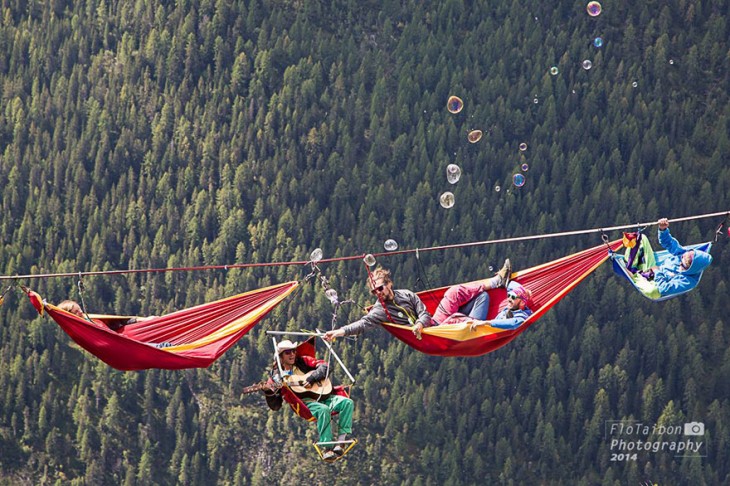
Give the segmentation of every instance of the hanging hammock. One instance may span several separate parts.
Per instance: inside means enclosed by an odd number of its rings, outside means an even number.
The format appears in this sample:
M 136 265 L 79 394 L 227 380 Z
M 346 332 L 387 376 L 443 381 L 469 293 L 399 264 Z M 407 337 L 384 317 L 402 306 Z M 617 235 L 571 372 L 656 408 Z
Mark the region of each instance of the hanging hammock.
M 532 292 L 531 307 L 533 312 L 523 324 L 515 329 L 508 330 L 485 326 L 479 326 L 475 332 L 470 330 L 471 320 L 463 323 L 429 327 L 422 330 L 422 340 L 417 340 L 410 327 L 389 323 L 383 324 L 386 330 L 408 345 L 423 353 L 439 356 L 459 356 L 464 357 L 484 355 L 501 347 L 510 342 L 535 322 L 605 261 L 608 259 L 607 246 L 614 251 L 622 245 L 621 240 L 617 240 L 606 245 L 601 245 L 513 274 L 512 280 L 519 283 Z M 487 320 L 494 318 L 507 303 L 505 288 L 489 290 L 490 300 Z M 417 293 L 432 315 L 448 287 Z
M 155 368 L 166 369 L 206 368 L 233 345 L 298 286 L 298 281 L 286 283 L 255 290 L 121 327 L 117 332 L 107 326 L 117 327 L 113 323 L 125 322 L 132 316 L 89 315 L 90 321 L 76 316 L 42 300 L 40 296 L 29 289 L 25 289 L 34 307 L 42 315 L 44 310 L 76 343 L 112 367 L 125 371 Z
M 639 275 L 631 272 L 626 267 L 627 262 L 626 257 L 627 256 L 612 252 L 610 255 L 614 272 L 618 275 L 626 279 L 646 298 L 653 301 L 658 302 L 673 298 L 686 293 L 694 289 L 699 282 L 703 272 L 700 273 L 696 283 L 690 288 L 677 292 L 665 295 L 661 295 L 655 283 L 646 279 Z M 654 266 L 661 266 L 666 259 L 672 256 L 667 250 L 654 252 Z M 698 244 L 685 246 L 686 249 L 697 249 L 709 253 L 712 246 L 712 241 Z

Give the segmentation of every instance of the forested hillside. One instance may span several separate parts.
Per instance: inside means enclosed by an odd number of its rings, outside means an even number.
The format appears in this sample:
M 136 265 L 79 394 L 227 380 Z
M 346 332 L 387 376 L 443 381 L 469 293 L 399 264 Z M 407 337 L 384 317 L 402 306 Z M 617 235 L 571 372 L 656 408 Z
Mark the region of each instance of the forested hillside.
M 304 0 L 55 1 L 0 0 L 0 275 L 300 261 L 320 246 L 327 258 L 380 252 L 389 237 L 406 249 L 627 224 L 730 210 L 730 55 L 727 2 L 722 0 L 604 1 L 601 15 L 589 17 L 585 2 Z M 659 304 L 646 300 L 604 265 L 510 345 L 481 358 L 436 358 L 417 353 L 381 330 L 334 344 L 358 382 L 354 390 L 356 448 L 340 463 L 322 464 L 312 448 L 316 429 L 287 411 L 270 412 L 259 394 L 241 396 L 242 387 L 260 381 L 271 359 L 271 340 L 264 331 L 329 328 L 333 311 L 320 286 L 307 282 L 208 370 L 119 372 L 80 349 L 50 319 L 40 317 L 14 285 L 0 308 L 0 484 L 266 484 L 302 481 L 314 484 L 653 484 L 730 484 L 730 309 L 727 275 L 730 237 L 724 233 L 713 248 L 714 261 L 695 292 Z M 156 315 L 307 275 L 301 265 L 246 269 L 85 277 L 83 297 L 89 312 Z M 486 277 L 509 256 L 517 271 L 601 243 L 598 234 L 380 257 L 378 262 L 392 269 L 396 286 L 418 290 Z M 703 455 L 645 451 L 619 459 L 611 444 L 611 422 L 655 425 L 705 424 Z M 320 265 L 341 297 L 357 301 L 338 316 L 337 327 L 353 320 L 372 299 L 365 286 L 366 269 L 358 259 Z M 21 279 L 50 302 L 79 297 L 76 278 Z M 670 230 L 683 243 L 711 240 L 722 218 L 673 223 Z M 457 185 L 447 183 L 445 167 L 454 162 L 464 172 Z M 462 97 L 465 109 L 453 115 L 445 107 L 450 94 Z M 445 210 L 438 198 L 446 190 L 454 192 L 455 206 Z M 468 131 L 484 130 L 481 142 L 469 144 Z M 523 188 L 511 185 L 515 172 L 527 177 Z M 657 248 L 655 225 L 646 231 Z

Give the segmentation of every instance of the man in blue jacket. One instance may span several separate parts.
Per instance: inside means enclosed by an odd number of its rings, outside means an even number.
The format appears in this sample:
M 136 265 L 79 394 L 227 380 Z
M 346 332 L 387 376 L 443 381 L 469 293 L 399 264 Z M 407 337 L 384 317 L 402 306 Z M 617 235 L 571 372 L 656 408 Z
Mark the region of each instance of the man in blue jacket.
M 680 293 L 690 290 L 696 286 L 699 281 L 701 274 L 712 262 L 712 257 L 709 253 L 695 249 L 686 249 L 670 234 L 668 218 L 662 218 L 658 220 L 658 234 L 659 242 L 671 255 L 664 260 L 661 266 L 652 268 L 654 282 L 662 296 Z

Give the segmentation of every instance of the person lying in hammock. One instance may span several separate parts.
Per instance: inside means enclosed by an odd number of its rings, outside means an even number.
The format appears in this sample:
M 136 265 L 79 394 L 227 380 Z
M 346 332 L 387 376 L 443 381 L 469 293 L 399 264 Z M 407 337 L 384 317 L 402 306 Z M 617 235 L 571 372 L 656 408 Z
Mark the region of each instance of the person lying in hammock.
M 492 319 L 481 322 L 475 322 L 471 324 L 470 329 L 475 332 L 478 327 L 487 325 L 503 329 L 515 329 L 521 325 L 533 312 L 529 307 L 532 295 L 530 291 L 521 285 L 515 282 L 511 282 L 507 287 L 507 293 L 508 299 L 506 307 Z
M 360 334 L 386 322 L 409 326 L 413 326 L 413 332 L 420 340 L 420 333 L 423 328 L 431 326 L 431 316 L 427 310 L 425 305 L 415 293 L 406 289 L 398 289 L 394 290 L 390 271 L 378 266 L 368 278 L 368 285 L 372 294 L 378 297 L 378 300 L 364 317 L 338 329 L 327 331 L 323 337 L 327 341 L 332 341 L 334 338 Z
M 668 228 L 670 223 L 667 218 L 660 218 L 658 222 L 658 236 L 660 245 L 667 250 L 671 256 L 666 257 L 661 265 L 653 267 L 647 272 L 641 272 L 640 275 L 646 279 L 654 282 L 661 296 L 671 295 L 684 292 L 695 287 L 699 281 L 701 274 L 712 262 L 712 257 L 709 253 L 696 249 L 686 249 L 672 236 Z
M 314 394 L 304 392 L 298 393 L 296 389 L 284 388 L 279 384 L 287 379 L 287 375 L 307 375 L 302 386 L 306 389 L 310 389 L 327 378 L 328 366 L 326 361 L 317 359 L 311 356 L 297 356 L 298 343 L 293 343 L 287 339 L 277 343 L 276 349 L 285 377 L 279 376 L 277 363 L 272 364 L 273 377 L 269 379 L 262 390 L 270 409 L 277 411 L 281 409 L 283 401 L 297 405 L 292 394 L 296 393 L 316 419 L 320 443 L 332 442 L 331 416 L 333 412 L 338 412 L 338 425 L 339 435 L 336 442 L 343 442 L 347 440 L 347 435 L 352 433 L 352 419 L 354 404 L 350 398 L 332 393 L 320 396 L 319 400 L 312 398 Z M 330 445 L 326 446 L 322 458 L 326 461 L 337 459 L 345 453 L 345 449 L 338 443 L 334 448 Z
M 495 276 L 483 283 L 461 284 L 452 286 L 446 291 L 433 316 L 433 325 L 444 325 L 462 322 L 467 318 L 482 321 L 486 320 L 489 306 L 489 299 L 488 290 L 502 287 L 506 288 L 509 283 L 512 271 L 510 259 L 506 259 L 503 266 Z
M 57 306 L 61 309 L 91 322 L 95 322 L 85 315 L 80 306 L 76 301 L 70 300 L 64 300 Z M 149 316 L 147 317 L 133 317 L 113 327 L 110 326 L 111 329 L 116 331 L 125 325 L 148 320 L 157 316 Z

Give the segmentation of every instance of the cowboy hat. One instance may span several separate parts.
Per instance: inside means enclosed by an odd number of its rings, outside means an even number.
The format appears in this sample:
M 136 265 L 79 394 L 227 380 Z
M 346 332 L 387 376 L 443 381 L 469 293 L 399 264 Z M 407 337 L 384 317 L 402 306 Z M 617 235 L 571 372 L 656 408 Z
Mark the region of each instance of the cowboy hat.
M 298 343 L 293 343 L 289 340 L 282 340 L 281 342 L 277 343 L 276 348 L 276 353 L 280 355 L 283 351 L 296 349 L 298 347 Z

